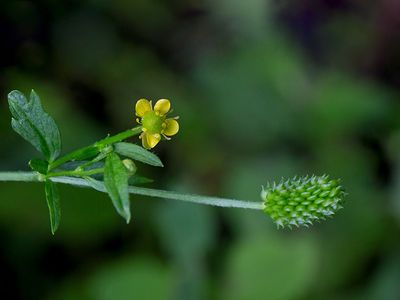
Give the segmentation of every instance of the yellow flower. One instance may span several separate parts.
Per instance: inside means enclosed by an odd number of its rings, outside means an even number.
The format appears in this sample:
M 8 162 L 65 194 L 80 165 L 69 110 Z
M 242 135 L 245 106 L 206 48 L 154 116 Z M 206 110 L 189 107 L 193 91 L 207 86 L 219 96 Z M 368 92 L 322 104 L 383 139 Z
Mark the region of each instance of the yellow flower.
M 142 125 L 142 132 L 140 136 L 144 148 L 149 149 L 154 148 L 158 144 L 162 137 L 168 140 L 170 136 L 177 134 L 179 130 L 179 124 L 177 121 L 178 117 L 172 118 L 166 118 L 171 109 L 171 104 L 169 100 L 165 99 L 161 99 L 156 102 L 153 110 L 152 102 L 146 99 L 141 99 L 137 101 L 135 109 L 136 109 L 137 122 Z

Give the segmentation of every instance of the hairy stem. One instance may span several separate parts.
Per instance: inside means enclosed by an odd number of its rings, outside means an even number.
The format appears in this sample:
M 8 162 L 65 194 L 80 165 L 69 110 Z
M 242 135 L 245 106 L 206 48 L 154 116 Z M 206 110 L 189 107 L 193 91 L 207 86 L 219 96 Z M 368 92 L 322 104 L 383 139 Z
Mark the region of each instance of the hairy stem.
M 128 191 L 132 194 L 175 200 L 215 206 L 222 207 L 239 208 L 260 210 L 264 210 L 264 203 L 262 202 L 247 201 L 206 196 L 186 194 L 170 191 L 130 186 Z M 79 187 L 94 188 L 99 191 L 106 192 L 103 182 L 91 179 L 90 181 L 81 178 L 69 177 L 53 177 L 49 178 L 54 182 L 71 185 Z M 8 181 L 39 182 L 43 180 L 39 174 L 34 172 L 0 172 L 0 181 Z

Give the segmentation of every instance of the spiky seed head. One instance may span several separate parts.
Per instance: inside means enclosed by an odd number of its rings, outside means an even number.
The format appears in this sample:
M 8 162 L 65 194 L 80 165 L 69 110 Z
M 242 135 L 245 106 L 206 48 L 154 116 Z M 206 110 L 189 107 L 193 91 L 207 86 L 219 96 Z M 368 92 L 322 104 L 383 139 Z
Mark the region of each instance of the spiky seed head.
M 265 213 L 269 215 L 277 225 L 279 227 L 303 226 L 307 227 L 317 221 L 324 220 L 328 217 L 332 217 L 337 211 L 341 209 L 344 202 L 344 198 L 346 194 L 343 188 L 340 184 L 340 180 L 332 180 L 326 175 L 321 176 L 308 176 L 301 178 L 296 177 L 292 179 L 286 180 L 282 179 L 278 184 L 274 183 L 263 188 L 261 194 L 262 199 L 265 205 Z

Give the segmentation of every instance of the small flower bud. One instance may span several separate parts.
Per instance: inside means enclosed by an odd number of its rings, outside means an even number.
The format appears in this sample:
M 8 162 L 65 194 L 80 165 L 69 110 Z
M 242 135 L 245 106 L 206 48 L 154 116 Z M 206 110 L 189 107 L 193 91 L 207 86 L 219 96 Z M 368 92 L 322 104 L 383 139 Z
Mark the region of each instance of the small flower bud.
M 124 165 L 127 170 L 129 175 L 131 176 L 135 174 L 137 170 L 137 168 L 134 162 L 132 161 L 134 160 L 129 159 L 125 159 L 122 161 Z
M 312 225 L 314 221 L 324 220 L 328 217 L 332 217 L 337 211 L 341 209 L 344 201 L 345 192 L 339 184 L 339 180 L 332 180 L 327 176 L 316 176 L 300 178 L 294 178 L 286 181 L 282 180 L 279 184 L 268 185 L 262 189 L 261 196 L 265 205 L 264 211 L 270 216 L 279 227 L 304 226 Z

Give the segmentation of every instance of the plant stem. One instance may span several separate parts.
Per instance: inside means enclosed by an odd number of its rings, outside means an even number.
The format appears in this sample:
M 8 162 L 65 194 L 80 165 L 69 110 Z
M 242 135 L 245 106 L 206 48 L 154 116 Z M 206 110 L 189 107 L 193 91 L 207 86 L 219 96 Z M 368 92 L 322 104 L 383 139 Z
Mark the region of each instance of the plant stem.
M 79 149 L 69 153 L 53 162 L 49 165 L 49 170 L 52 170 L 70 161 L 74 161 L 78 157 L 83 156 L 88 153 L 92 157 L 96 155 L 100 152 L 102 148 L 124 140 L 139 134 L 143 131 L 141 126 L 137 126 L 137 127 L 130 129 L 113 136 L 108 137 L 89 146 L 85 147 Z
M 264 202 L 245 201 L 232 199 L 186 194 L 170 191 L 130 186 L 128 191 L 132 194 L 161 198 L 183 201 L 188 202 L 222 207 L 239 208 L 247 209 L 264 210 Z M 32 172 L 0 172 L 0 181 L 33 182 L 38 182 L 43 181 L 38 173 Z M 94 188 L 94 186 L 87 180 L 81 178 L 69 177 L 52 177 L 49 179 L 54 182 L 71 185 L 79 187 Z M 107 192 L 102 181 L 95 181 L 96 185 L 96 190 L 103 192 Z
M 93 145 L 85 147 L 81 148 L 69 153 L 53 162 L 49 165 L 49 170 L 51 170 L 55 169 L 64 164 L 70 161 L 76 161 L 78 156 L 80 159 L 84 159 L 84 158 L 87 153 L 91 153 L 93 155 L 97 155 L 100 150 L 94 145 Z
M 43 181 L 39 179 L 39 177 L 38 173 L 34 172 L 0 172 L 0 182 L 3 181 L 8 182 L 6 181 L 14 182 L 12 181 L 23 182 L 39 182 Z
M 138 126 L 131 129 L 125 131 L 113 136 L 108 137 L 102 140 L 95 143 L 95 145 L 100 146 L 105 146 L 110 145 L 115 143 L 120 142 L 129 138 L 136 135 L 140 134 L 142 131 L 142 126 Z
M 200 195 L 186 194 L 170 191 L 155 189 L 144 188 L 140 187 L 130 186 L 129 189 L 130 193 L 140 195 L 168 199 L 176 200 L 194 203 L 222 207 L 224 207 L 250 209 L 263 210 L 264 208 L 264 203 L 262 202 L 247 201 L 215 197 L 204 196 Z
M 78 170 L 71 171 L 67 171 L 51 173 L 47 174 L 46 178 L 59 177 L 63 177 L 67 176 L 80 177 L 89 176 L 97 174 L 104 173 L 104 168 L 96 168 L 98 169 L 94 169 L 85 171 L 76 171 Z
M 102 152 L 103 153 L 101 153 L 92 160 L 87 162 L 87 163 L 80 165 L 78 168 L 83 170 L 88 167 L 89 167 L 98 162 L 104 159 L 105 157 L 106 159 L 107 154 Z

